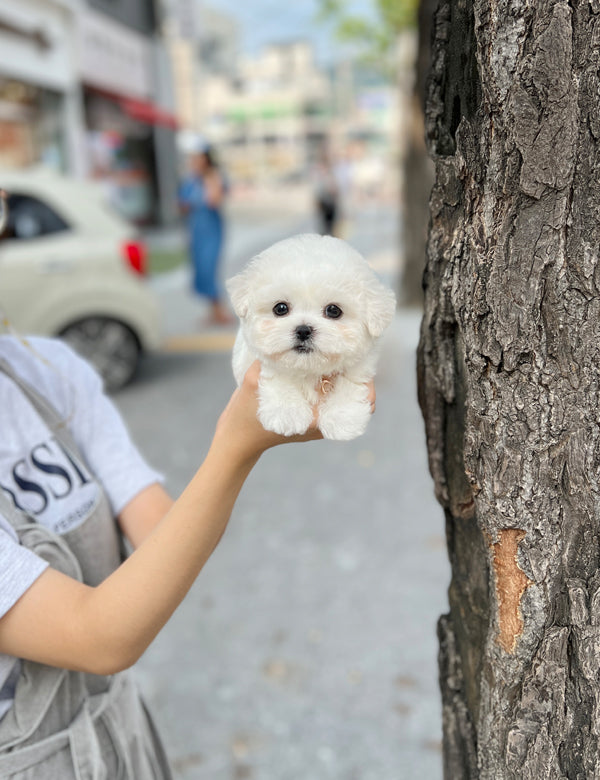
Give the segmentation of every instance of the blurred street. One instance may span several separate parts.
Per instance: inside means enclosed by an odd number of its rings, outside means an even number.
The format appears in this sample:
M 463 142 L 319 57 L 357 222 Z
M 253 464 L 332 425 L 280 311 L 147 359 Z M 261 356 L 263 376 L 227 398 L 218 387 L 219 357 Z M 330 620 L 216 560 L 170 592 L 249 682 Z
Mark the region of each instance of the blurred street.
M 317 220 L 311 212 L 310 192 L 304 185 L 282 191 L 264 192 L 248 199 L 237 198 L 228 206 L 222 276 L 223 280 L 235 274 L 253 255 L 276 241 L 296 233 L 317 231 Z M 371 200 L 352 207 L 342 221 L 342 237 L 352 242 L 365 256 L 369 255 L 376 270 L 394 286 L 399 271 L 397 223 L 398 199 L 391 197 L 386 200 Z M 199 333 L 208 314 L 206 304 L 190 290 L 191 266 L 187 264 L 172 272 L 155 276 L 152 282 L 163 303 L 163 332 L 171 347 L 184 350 L 191 346 L 220 343 L 223 337 L 223 330 L 215 340 Z M 150 248 L 177 249 L 186 247 L 183 227 L 170 230 L 151 230 L 144 235 Z
M 423 425 L 416 399 L 415 360 L 420 312 L 404 309 L 387 332 L 377 380 L 377 411 L 364 438 L 348 443 L 323 442 L 279 448 L 264 455 L 245 486 L 225 536 L 188 597 L 139 664 L 137 674 L 164 736 L 177 780 L 437 780 L 441 777 L 441 709 L 437 681 L 436 620 L 445 609 L 449 569 L 445 551 L 442 509 L 435 502 L 426 460 Z M 189 291 L 186 268 L 153 279 L 164 307 L 166 348 L 144 362 L 138 381 L 114 397 L 148 461 L 165 473 L 167 488 L 175 495 L 182 490 L 207 450 L 215 423 L 234 386 L 229 357 L 234 330 L 202 331 L 202 307 Z M 312 228 L 312 218 L 304 205 L 275 211 L 237 205 L 230 210 L 225 275 L 230 276 L 255 252 L 290 233 Z M 389 283 L 396 286 L 399 269 L 395 205 L 365 203 L 347 223 L 344 236 L 365 253 Z M 149 240 L 177 243 L 178 234 L 154 234 Z

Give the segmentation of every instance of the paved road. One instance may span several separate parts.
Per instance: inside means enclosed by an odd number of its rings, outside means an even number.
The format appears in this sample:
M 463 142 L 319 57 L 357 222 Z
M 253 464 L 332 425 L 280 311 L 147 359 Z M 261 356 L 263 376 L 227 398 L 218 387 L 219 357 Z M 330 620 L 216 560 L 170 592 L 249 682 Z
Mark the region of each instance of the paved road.
M 265 455 L 245 485 L 224 538 L 181 607 L 138 665 L 138 674 L 166 740 L 178 780 L 440 780 L 440 707 L 437 681 L 435 623 L 445 608 L 449 570 L 444 545 L 442 512 L 433 499 L 415 390 L 415 354 L 420 314 L 402 310 L 386 335 L 377 383 L 378 409 L 365 436 L 350 443 L 323 442 L 282 447 Z M 229 352 L 218 351 L 164 352 L 145 362 L 139 381 L 115 397 L 133 434 L 150 461 L 167 475 L 167 487 L 175 494 L 182 489 L 206 451 L 216 418 L 233 388 Z M 354 226 L 355 243 L 393 280 L 397 267 L 390 261 L 395 240 L 390 215 L 374 215 Z M 157 286 L 166 307 L 179 306 L 179 312 L 169 311 L 170 335 L 188 335 L 198 316 L 192 300 L 181 317 L 187 292 L 175 275 Z M 267 226 L 237 225 L 236 252 L 230 247 L 226 269 L 239 267 L 253 236 L 268 243 L 282 230 L 281 222 Z M 302 220 L 282 226 L 293 231 Z

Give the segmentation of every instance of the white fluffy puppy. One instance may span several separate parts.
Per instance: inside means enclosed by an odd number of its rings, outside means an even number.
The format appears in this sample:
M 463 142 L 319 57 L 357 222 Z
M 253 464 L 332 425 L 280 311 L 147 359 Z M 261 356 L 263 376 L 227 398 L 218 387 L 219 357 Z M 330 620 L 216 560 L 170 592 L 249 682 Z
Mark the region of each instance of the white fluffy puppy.
M 261 362 L 258 416 L 264 428 L 287 436 L 304 433 L 312 422 L 314 405 L 318 403 L 318 426 L 325 438 L 340 440 L 353 439 L 364 432 L 370 417 L 367 383 L 374 375 L 378 353 L 377 342 L 396 311 L 394 293 L 380 282 L 363 257 L 346 242 L 329 236 L 302 234 L 276 243 L 252 259 L 246 268 L 226 283 L 234 309 L 241 322 L 233 353 L 233 371 L 239 386 L 250 364 L 257 359 Z

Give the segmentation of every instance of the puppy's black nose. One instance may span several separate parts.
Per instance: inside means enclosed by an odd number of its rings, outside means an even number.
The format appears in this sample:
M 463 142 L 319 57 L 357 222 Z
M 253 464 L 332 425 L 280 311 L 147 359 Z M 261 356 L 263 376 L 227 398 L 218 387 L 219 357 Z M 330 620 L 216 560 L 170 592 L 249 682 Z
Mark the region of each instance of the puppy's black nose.
M 295 331 L 296 336 L 299 341 L 304 342 L 308 340 L 311 336 L 313 332 L 313 328 L 305 324 L 298 326 Z

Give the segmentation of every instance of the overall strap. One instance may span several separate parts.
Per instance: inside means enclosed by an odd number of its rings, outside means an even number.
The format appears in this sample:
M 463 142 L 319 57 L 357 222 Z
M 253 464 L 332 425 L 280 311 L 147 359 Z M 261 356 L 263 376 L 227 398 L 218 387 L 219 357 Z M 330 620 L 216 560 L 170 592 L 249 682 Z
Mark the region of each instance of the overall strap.
M 0 371 L 10 378 L 21 390 L 44 421 L 53 432 L 59 441 L 78 465 L 85 465 L 83 458 L 67 426 L 66 422 L 56 409 L 34 388 L 17 375 L 6 359 L 0 358 Z
M 0 490 L 0 514 L 12 527 L 16 533 L 21 544 L 35 552 L 54 568 L 78 580 L 83 582 L 83 574 L 79 563 L 66 541 L 60 536 L 36 521 L 33 517 L 16 507 L 1 487 Z
M 91 505 L 86 508 L 86 517 L 81 517 L 79 523 L 62 534 L 55 533 L 34 518 L 14 507 L 9 495 L 0 488 L 0 511 L 17 532 L 21 543 L 47 560 L 53 567 L 90 584 L 98 584 L 119 565 L 125 556 L 122 537 L 112 514 L 108 499 L 100 483 L 90 474 L 90 480 L 97 485 Z M 16 374 L 7 361 L 0 358 L 0 370 L 14 382 L 52 432 L 70 460 L 82 473 L 91 473 L 67 426 L 66 421 L 59 413 L 38 391 Z
M 31 521 L 27 514 L 17 509 L 4 491 L 0 487 L 0 513 L 10 524 L 16 530 Z

